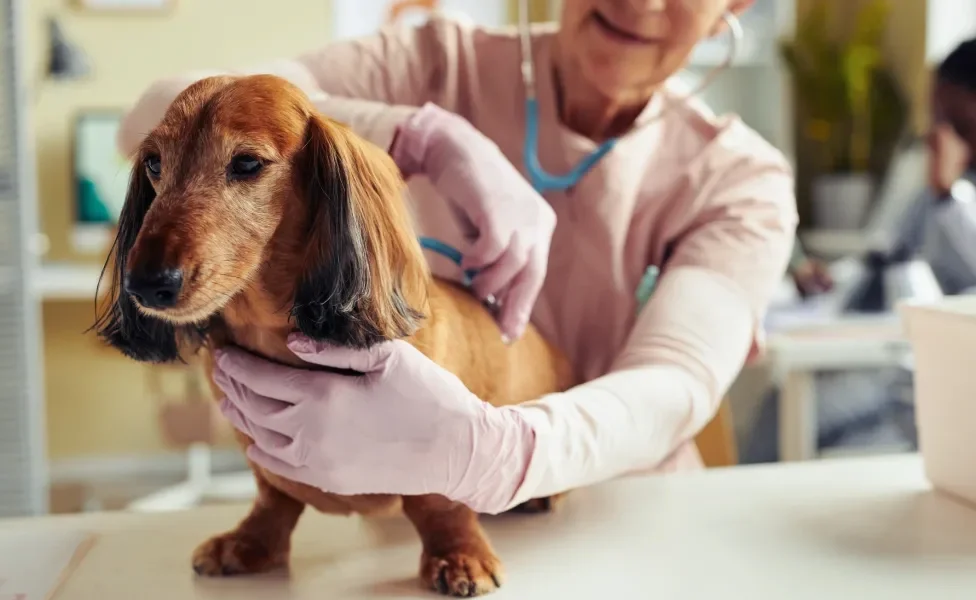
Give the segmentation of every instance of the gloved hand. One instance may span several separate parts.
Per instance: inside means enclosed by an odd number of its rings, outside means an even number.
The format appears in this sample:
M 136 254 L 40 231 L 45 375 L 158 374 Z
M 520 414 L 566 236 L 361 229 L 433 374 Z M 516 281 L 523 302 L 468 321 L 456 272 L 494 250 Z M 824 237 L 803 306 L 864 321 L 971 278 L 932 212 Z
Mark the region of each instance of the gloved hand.
M 521 484 L 535 443 L 535 432 L 514 408 L 495 408 L 478 399 L 455 377 L 404 341 L 385 342 L 368 350 L 353 350 L 320 344 L 302 336 L 292 336 L 288 347 L 305 362 L 363 372 L 363 377 L 281 366 L 233 347 L 217 352 L 214 380 L 226 396 L 220 408 L 233 425 L 256 442 L 246 451 L 249 458 L 260 466 L 289 479 L 342 495 L 381 493 L 405 495 L 440 494 L 486 514 L 505 510 Z
M 391 150 L 391 155 L 406 177 L 420 173 L 425 174 L 441 195 L 461 211 L 476 235 L 473 245 L 465 254 L 463 268 L 481 270 L 473 279 L 473 290 L 483 300 L 495 300 L 499 305 L 498 323 L 506 340 L 518 339 L 524 331 L 546 275 L 550 245 L 556 222 L 555 212 L 508 160 L 494 143 L 461 117 L 428 102 L 401 125 Z

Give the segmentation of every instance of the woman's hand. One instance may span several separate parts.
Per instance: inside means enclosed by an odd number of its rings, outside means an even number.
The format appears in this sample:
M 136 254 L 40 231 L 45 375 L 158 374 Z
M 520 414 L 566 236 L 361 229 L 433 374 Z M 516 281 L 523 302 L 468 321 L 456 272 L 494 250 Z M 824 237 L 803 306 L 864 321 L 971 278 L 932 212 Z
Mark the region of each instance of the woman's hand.
M 462 212 L 466 227 L 474 231 L 475 241 L 465 255 L 463 268 L 481 270 L 473 280 L 474 291 L 482 300 L 496 300 L 500 306 L 498 321 L 503 334 L 509 340 L 517 339 L 524 331 L 545 278 L 551 240 L 556 223 L 555 212 L 508 160 L 496 145 L 463 118 L 431 104 L 427 104 L 402 124 L 390 152 L 406 176 L 422 173 L 428 176 L 437 191 Z
M 284 477 L 341 495 L 384 493 L 402 495 L 441 494 L 481 512 L 503 511 L 521 483 L 536 439 L 532 429 L 516 410 L 492 407 L 476 397 L 454 376 L 403 341 L 383 343 L 365 351 L 327 346 L 299 336 L 291 339 L 288 346 L 300 359 L 313 364 L 362 372 L 361 376 L 280 366 L 235 348 L 218 352 L 214 380 L 226 395 L 220 408 L 233 425 L 255 441 L 246 453 L 253 462 Z
M 834 285 L 834 281 L 826 264 L 818 260 L 807 258 L 792 270 L 792 276 L 797 290 L 800 294 L 804 298 L 828 292 L 832 290 Z
M 955 182 L 963 176 L 971 160 L 968 148 L 964 140 L 958 135 L 950 124 L 942 122 L 934 125 L 928 136 L 929 160 L 929 183 L 939 196 L 947 195 Z

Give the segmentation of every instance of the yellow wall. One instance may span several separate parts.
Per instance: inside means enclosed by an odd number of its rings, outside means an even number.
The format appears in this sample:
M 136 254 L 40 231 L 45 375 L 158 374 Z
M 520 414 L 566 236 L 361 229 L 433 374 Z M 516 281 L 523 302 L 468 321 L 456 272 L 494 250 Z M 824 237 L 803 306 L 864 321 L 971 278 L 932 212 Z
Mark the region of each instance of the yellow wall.
M 891 22 L 887 32 L 886 43 L 887 56 L 912 104 L 913 112 L 913 121 L 916 131 L 922 131 L 928 126 L 929 98 L 929 71 L 925 64 L 926 42 L 926 0 L 897 0 L 892 5 L 896 7 L 891 16 Z
M 551 20 L 553 17 L 549 13 L 549 4 L 548 0 L 529 0 L 528 4 L 529 10 L 529 20 L 532 22 L 542 22 Z M 513 23 L 517 23 L 518 13 L 518 7 L 520 0 L 508 0 L 509 12 L 510 19 Z
M 33 123 L 36 140 L 42 227 L 51 239 L 50 260 L 102 261 L 103 256 L 76 256 L 71 247 L 69 234 L 72 220 L 71 149 L 73 120 L 80 110 L 125 107 L 156 77 L 199 67 L 232 67 L 292 55 L 326 41 L 330 31 L 328 0 L 243 1 L 239 0 L 176 0 L 176 7 L 167 14 L 122 15 L 87 12 L 74 9 L 67 0 L 31 0 L 26 3 L 31 46 L 30 67 L 39 74 L 46 56 L 47 33 L 45 17 L 58 15 L 68 38 L 86 51 L 93 65 L 93 76 L 85 82 L 44 82 L 36 92 Z M 57 302 L 44 305 L 46 377 L 50 458 L 88 455 L 156 453 L 163 447 L 154 422 L 155 409 L 145 391 L 145 369 L 100 347 L 92 337 L 83 333 L 94 317 L 91 303 Z

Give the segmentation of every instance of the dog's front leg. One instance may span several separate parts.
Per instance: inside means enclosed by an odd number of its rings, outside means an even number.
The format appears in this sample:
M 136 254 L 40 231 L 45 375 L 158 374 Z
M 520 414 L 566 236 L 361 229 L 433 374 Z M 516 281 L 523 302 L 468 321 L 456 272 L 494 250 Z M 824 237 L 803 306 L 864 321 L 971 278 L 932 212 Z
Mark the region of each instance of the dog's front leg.
M 193 555 L 192 566 L 197 574 L 209 576 L 225 576 L 257 573 L 287 565 L 291 544 L 291 536 L 305 505 L 278 491 L 265 481 L 259 471 L 254 470 L 258 486 L 258 495 L 250 513 L 234 530 L 212 538 L 198 547 Z
M 423 554 L 421 559 L 420 576 L 425 585 L 444 594 L 461 597 L 472 597 L 491 592 L 501 586 L 503 579 L 503 568 L 478 521 L 477 514 L 465 506 L 450 501 L 440 495 L 403 497 L 404 511 L 419 533 L 423 544 Z

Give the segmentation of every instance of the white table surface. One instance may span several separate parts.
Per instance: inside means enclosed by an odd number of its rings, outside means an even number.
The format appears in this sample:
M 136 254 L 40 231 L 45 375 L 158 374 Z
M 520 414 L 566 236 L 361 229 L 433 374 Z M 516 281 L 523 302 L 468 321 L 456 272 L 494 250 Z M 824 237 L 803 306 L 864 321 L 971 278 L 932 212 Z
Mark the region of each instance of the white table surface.
M 493 542 L 508 567 L 508 583 L 491 598 L 584 600 L 625 598 L 754 600 L 873 599 L 976 599 L 976 510 L 930 490 L 916 455 L 877 458 L 839 459 L 785 465 L 731 468 L 687 475 L 622 480 L 573 493 L 560 512 L 547 516 L 498 517 L 486 520 Z M 418 588 L 415 578 L 420 546 L 410 526 L 398 518 L 379 522 L 305 514 L 295 535 L 291 572 L 232 579 L 199 579 L 190 572 L 189 559 L 193 547 L 206 537 L 238 522 L 246 506 L 200 508 L 182 513 L 89 515 L 0 523 L 0 532 L 55 527 L 81 527 L 100 532 L 96 543 L 59 592 L 56 600 L 293 599 L 393 599 L 438 597 Z

